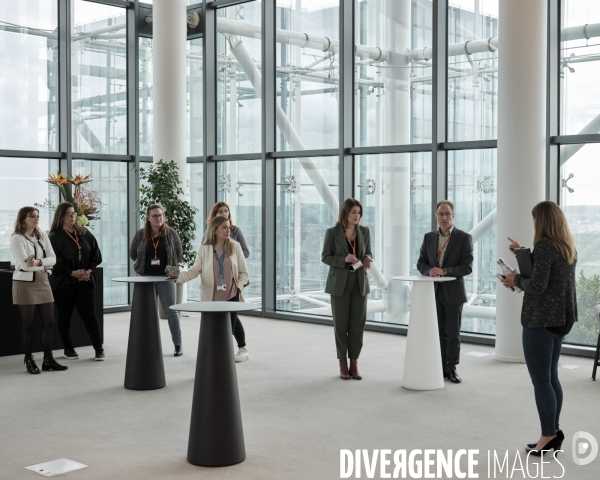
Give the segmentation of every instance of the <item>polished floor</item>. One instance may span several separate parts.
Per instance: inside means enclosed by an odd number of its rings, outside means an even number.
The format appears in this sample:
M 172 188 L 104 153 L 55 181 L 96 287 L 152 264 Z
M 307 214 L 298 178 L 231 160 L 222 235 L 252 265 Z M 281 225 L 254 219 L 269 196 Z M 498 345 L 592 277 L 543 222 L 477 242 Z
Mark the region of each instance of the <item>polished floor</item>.
M 496 465 L 496 478 L 527 478 L 519 468 L 528 468 L 522 446 L 538 438 L 539 428 L 532 390 L 525 365 L 494 362 L 491 347 L 464 344 L 460 368 L 463 384 L 455 385 L 447 382 L 444 389 L 427 392 L 408 391 L 400 387 L 406 337 L 366 331 L 360 364 L 363 381 L 343 381 L 338 378 L 332 327 L 243 316 L 251 360 L 237 365 L 247 457 L 240 465 L 213 469 L 194 466 L 185 461 L 200 317 L 183 317 L 184 357 L 174 358 L 166 320 L 161 322 L 167 387 L 153 391 L 130 391 L 123 388 L 128 328 L 128 313 L 105 315 L 106 362 L 93 362 L 93 348 L 79 348 L 80 360 L 64 362 L 71 368 L 66 372 L 44 372 L 36 377 L 25 373 L 22 357 L 0 357 L 0 479 L 34 479 L 43 477 L 24 468 L 33 464 L 64 457 L 90 466 L 58 478 L 87 479 L 333 479 L 340 478 L 340 450 L 374 449 L 407 450 L 407 457 L 413 449 L 477 449 L 479 478 L 494 478 L 493 464 L 488 475 L 488 451 L 508 461 L 502 473 Z M 600 472 L 600 456 L 588 466 L 578 466 L 573 462 L 571 438 L 576 431 L 587 431 L 600 440 L 600 382 L 591 381 L 592 359 L 563 355 L 560 374 L 566 397 L 561 424 L 567 436 L 559 462 L 549 459 L 544 465 L 544 476 L 555 476 L 578 480 L 597 479 Z M 534 476 L 539 460 L 529 461 L 529 476 Z M 379 462 L 373 478 L 382 478 Z M 393 459 L 386 472 L 394 473 Z M 461 457 L 461 468 L 466 471 L 466 460 Z M 362 478 L 368 478 L 362 461 Z

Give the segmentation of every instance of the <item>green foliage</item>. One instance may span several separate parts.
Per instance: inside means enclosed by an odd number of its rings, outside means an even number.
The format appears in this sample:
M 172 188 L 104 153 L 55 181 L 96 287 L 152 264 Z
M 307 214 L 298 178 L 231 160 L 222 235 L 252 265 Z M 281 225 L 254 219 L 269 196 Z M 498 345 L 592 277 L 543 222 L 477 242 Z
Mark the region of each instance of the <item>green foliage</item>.
M 575 323 L 570 333 L 567 337 L 568 343 L 574 343 L 595 346 L 598 338 L 597 327 L 597 322 L 594 315 L 594 309 L 596 305 L 600 304 L 600 275 L 594 274 L 588 278 L 581 270 L 577 283 L 578 322 Z
M 189 266 L 195 261 L 195 253 L 192 243 L 195 238 L 196 225 L 194 221 L 194 216 L 199 210 L 180 198 L 184 196 L 179 177 L 177 164 L 173 161 L 166 162 L 161 159 L 158 163 L 140 169 L 140 179 L 147 181 L 147 185 L 141 185 L 140 192 L 139 212 L 144 225 L 145 221 L 145 211 L 151 204 L 161 204 L 165 210 L 166 223 L 177 232 L 182 242 L 183 250 L 182 265 Z

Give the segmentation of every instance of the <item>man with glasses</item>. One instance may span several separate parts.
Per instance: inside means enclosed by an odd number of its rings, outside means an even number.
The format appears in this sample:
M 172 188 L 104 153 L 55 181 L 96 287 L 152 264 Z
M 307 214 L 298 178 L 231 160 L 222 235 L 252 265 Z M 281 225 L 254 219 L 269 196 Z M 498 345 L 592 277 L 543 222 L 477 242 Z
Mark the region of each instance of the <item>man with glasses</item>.
M 460 230 L 453 225 L 454 213 L 454 204 L 448 200 L 441 200 L 436 206 L 436 218 L 439 228 L 426 234 L 421 248 L 417 267 L 423 276 L 440 277 L 448 276 L 457 278 L 452 281 L 434 283 L 442 362 L 445 377 L 454 383 L 460 383 L 461 379 L 456 370 L 460 355 L 460 329 L 463 305 L 467 300 L 466 292 L 464 284 L 464 276 L 471 274 L 473 259 L 473 245 L 472 236 L 466 232 Z

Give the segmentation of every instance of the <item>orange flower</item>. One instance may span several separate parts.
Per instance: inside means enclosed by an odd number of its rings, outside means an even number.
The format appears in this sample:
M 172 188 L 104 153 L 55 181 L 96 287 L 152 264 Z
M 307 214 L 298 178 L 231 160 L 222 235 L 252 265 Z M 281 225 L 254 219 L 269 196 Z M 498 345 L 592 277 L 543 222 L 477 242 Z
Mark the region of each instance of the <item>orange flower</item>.
M 86 183 L 91 182 L 91 175 L 84 177 L 80 174 L 78 174 L 73 178 L 68 178 L 69 182 L 76 186 L 82 184 Z

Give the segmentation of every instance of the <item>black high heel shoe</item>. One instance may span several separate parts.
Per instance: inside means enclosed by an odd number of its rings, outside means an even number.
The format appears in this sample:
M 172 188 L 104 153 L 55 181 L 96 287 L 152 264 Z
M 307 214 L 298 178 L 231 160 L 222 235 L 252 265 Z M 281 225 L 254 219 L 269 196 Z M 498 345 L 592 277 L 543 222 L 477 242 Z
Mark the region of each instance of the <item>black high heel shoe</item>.
M 33 374 L 40 374 L 40 371 L 36 364 L 34 360 L 34 356 L 32 355 L 25 355 L 24 362 L 26 366 L 27 370 L 28 373 Z
M 563 441 L 557 436 L 551 440 L 544 446 L 539 450 L 532 448 L 527 448 L 526 451 L 529 454 L 535 456 L 541 456 L 553 449 L 555 458 L 561 447 Z
M 556 432 L 556 436 L 561 439 L 561 442 L 564 441 L 564 434 L 561 429 Z M 534 449 L 537 444 L 537 443 L 538 442 L 534 443 L 527 444 L 527 448 Z
M 68 367 L 66 366 L 61 365 L 57 363 L 53 356 L 49 356 L 51 357 L 44 357 L 42 368 L 43 371 L 63 371 L 68 369 Z

